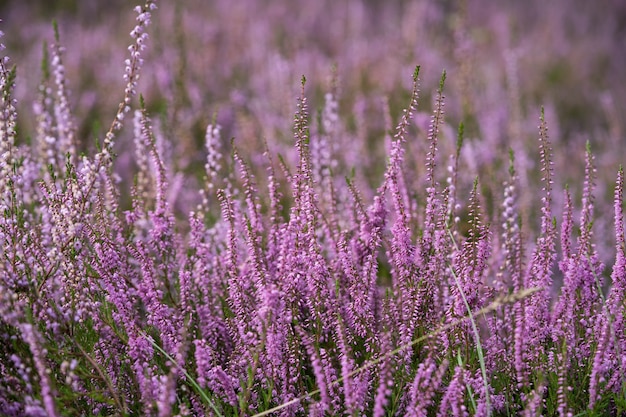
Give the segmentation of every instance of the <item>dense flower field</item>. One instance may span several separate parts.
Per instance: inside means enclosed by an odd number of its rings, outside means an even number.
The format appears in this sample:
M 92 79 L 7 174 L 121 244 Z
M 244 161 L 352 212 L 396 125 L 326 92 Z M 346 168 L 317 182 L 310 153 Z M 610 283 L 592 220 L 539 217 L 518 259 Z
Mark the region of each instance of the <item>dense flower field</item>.
M 617 149 L 623 146 L 623 84 L 611 90 L 597 79 L 615 81 L 612 62 L 569 69 L 578 52 L 602 63 L 603 45 L 618 46 L 609 34 L 623 32 L 619 4 L 595 38 L 557 22 L 559 7 L 545 4 L 545 18 L 522 14 L 517 23 L 507 19 L 517 6 L 504 2 L 503 12 L 478 13 L 464 2 L 301 2 L 300 14 L 289 9 L 290 1 L 231 2 L 158 4 L 151 0 L 136 7 L 127 50 L 113 24 L 82 27 L 67 16 L 41 30 L 34 17 L 44 9 L 11 8 L 9 27 L 17 32 L 19 19 L 34 19 L 30 31 L 0 37 L 0 88 L 0 416 L 305 416 L 621 415 L 626 412 L 626 246 L 623 207 L 624 174 Z M 540 49 L 531 62 L 524 56 L 548 26 L 553 45 L 566 49 L 559 59 Z M 604 15 L 593 12 L 573 20 L 579 30 Z M 98 16 L 97 2 L 84 1 L 82 18 Z M 33 37 L 49 39 L 42 48 L 29 48 Z M 515 39 L 520 26 L 530 28 L 527 37 Z M 542 80 L 531 67 L 540 67 L 549 74 Z M 581 33 L 597 43 L 577 43 Z M 32 71 L 32 55 L 42 64 Z

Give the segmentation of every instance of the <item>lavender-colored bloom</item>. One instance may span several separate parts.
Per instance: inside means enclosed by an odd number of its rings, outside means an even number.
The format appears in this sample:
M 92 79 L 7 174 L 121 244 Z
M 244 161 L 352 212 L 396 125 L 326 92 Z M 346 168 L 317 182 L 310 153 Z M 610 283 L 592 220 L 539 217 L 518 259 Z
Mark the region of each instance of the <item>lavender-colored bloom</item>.
M 49 136 L 44 139 L 48 140 L 50 138 L 55 140 L 56 161 L 58 166 L 65 162 L 65 158 L 69 156 L 69 163 L 76 164 L 75 137 L 75 128 L 72 114 L 69 102 L 69 94 L 62 56 L 64 49 L 60 44 L 58 28 L 55 24 L 55 42 L 52 48 L 52 56 L 51 65 L 57 91 L 53 107 L 56 124 L 56 139 Z
M 409 392 L 409 400 L 406 411 L 406 416 L 415 417 L 427 416 L 427 411 L 432 404 L 435 395 L 439 389 L 440 385 L 448 367 L 448 362 L 444 360 L 438 368 L 433 358 L 429 355 L 418 367 Z
M 151 146 L 150 137 L 145 134 L 145 113 L 137 109 L 134 114 L 133 123 L 133 131 L 135 150 L 135 162 L 138 168 L 136 183 L 136 189 L 137 199 L 143 202 L 149 202 L 152 197 L 150 188 L 154 178 L 150 168 L 150 163 L 149 159 Z
M 601 278 L 603 266 L 600 261 L 592 240 L 593 197 L 594 175 L 595 170 L 589 148 L 587 154 L 580 227 L 581 231 L 578 240 L 578 250 L 575 254 L 570 248 L 569 236 L 571 225 L 571 214 L 570 209 L 566 208 L 562 239 L 563 253 L 570 256 L 562 260 L 559 265 L 564 275 L 564 280 L 562 292 L 553 312 L 553 337 L 562 337 L 566 342 L 569 355 L 579 362 L 590 355 L 594 318 L 599 311 L 601 302 L 598 288 L 602 286 Z
M 316 412 L 322 414 L 331 410 L 331 400 L 329 394 L 330 386 L 329 388 L 330 381 L 327 380 L 327 374 L 324 367 L 328 367 L 328 363 L 322 358 L 322 353 L 318 352 L 311 337 L 302 332 L 301 338 L 305 347 L 311 363 L 311 365 L 317 386 L 320 391 L 321 401 L 314 405 Z
M 158 413 L 159 417 L 168 417 L 172 415 L 172 405 L 176 399 L 176 394 L 175 390 L 176 386 L 176 381 L 175 374 L 171 373 L 166 376 L 161 376 L 159 383 L 159 392 L 157 400 L 157 405 Z
M 221 129 L 221 125 L 212 123 L 207 126 L 205 136 L 205 146 L 207 153 L 204 169 L 206 177 L 204 178 L 205 186 L 200 189 L 200 194 L 201 202 L 197 209 L 199 213 L 205 215 L 210 212 L 211 206 L 210 202 L 215 198 L 215 191 L 223 186 L 220 182 L 220 172 L 222 172 L 223 157 L 221 149 L 221 137 L 220 133 Z M 229 182 L 225 181 L 224 185 L 227 189 L 231 187 Z
M 569 407 L 567 399 L 567 392 L 569 389 L 567 378 L 567 363 L 564 361 L 568 358 L 561 354 L 557 354 L 555 364 L 558 368 L 557 397 L 556 403 L 557 407 L 557 411 L 560 417 L 570 417 L 573 415 Z
M 46 165 L 54 167 L 59 167 L 59 161 L 56 159 L 58 155 L 55 148 L 58 143 L 57 139 L 54 135 L 54 127 L 53 102 L 54 104 L 52 89 L 49 85 L 50 79 L 48 57 L 48 51 L 44 44 L 44 56 L 42 66 L 44 69 L 42 76 L 42 80 L 39 86 L 39 95 L 33 109 L 37 119 L 37 133 L 36 137 L 37 143 L 37 158 L 40 165 L 40 170 L 42 165 Z M 50 182 L 52 178 L 46 177 L 46 181 Z M 49 172 L 46 172 L 46 176 L 49 176 Z
M 156 9 L 156 2 L 152 0 L 147 0 L 144 6 L 138 6 L 134 9 L 137 14 L 136 20 L 137 24 L 130 33 L 133 42 L 128 48 L 131 57 L 124 61 L 125 67 L 123 79 L 126 83 L 123 100 L 119 105 L 117 112 L 111 126 L 104 139 L 101 160 L 106 166 L 112 164 L 112 157 L 111 153 L 114 142 L 115 135 L 121 128 L 125 116 L 130 110 L 131 99 L 137 94 L 136 90 L 141 68 L 145 60 L 140 56 L 147 46 L 146 43 L 148 36 L 146 30 L 151 22 L 151 12 Z
M 352 414 L 362 411 L 363 404 L 359 400 L 361 399 L 359 394 L 362 389 L 359 382 L 360 378 L 351 375 L 355 367 L 351 351 L 346 339 L 345 329 L 341 321 L 337 320 L 337 338 L 336 342 L 339 348 L 340 356 L 342 384 L 344 399 L 344 406 L 347 413 Z
M 464 403 L 465 381 L 465 372 L 462 368 L 457 366 L 453 378 L 446 389 L 440 404 L 437 414 L 438 417 L 443 417 L 449 415 L 449 411 L 453 417 L 466 417 L 470 415 Z
M 13 95 L 15 73 L 7 67 L 9 58 L 5 56 L 0 56 L 0 163 L 0 202 L 3 208 L 8 204 L 9 194 L 9 182 L 13 175 L 12 170 L 16 157 L 14 148 L 16 137 L 16 124 L 17 118 L 16 101 Z M 0 50 L 4 49 L 4 45 L 0 43 Z
M 542 415 L 543 407 L 543 399 L 546 388 L 545 386 L 540 384 L 527 396 L 528 399 L 522 415 L 525 417 L 536 417 Z
M 553 282 L 552 275 L 553 266 L 556 259 L 556 237 L 557 231 L 552 216 L 552 190 L 553 174 L 552 151 L 547 132 L 547 127 L 543 111 L 542 110 L 539 132 L 541 165 L 544 195 L 542 199 L 541 233 L 537 241 L 524 282 L 526 288 L 540 287 L 541 291 L 531 296 L 526 305 L 526 326 L 525 337 L 529 348 L 527 352 L 527 358 L 540 366 L 539 362 L 544 353 L 544 346 L 550 334 L 550 318 L 551 290 Z M 564 235 L 568 236 L 570 232 L 566 231 Z
M 435 219 L 437 213 L 435 197 L 437 184 L 435 178 L 436 155 L 438 150 L 438 143 L 440 130 L 443 123 L 444 111 L 444 102 L 443 89 L 446 77 L 445 70 L 441 78 L 436 100 L 434 114 L 433 114 L 428 134 L 429 150 L 426 159 L 426 178 L 427 186 L 426 190 L 427 194 L 424 224 L 425 232 L 425 237 L 423 240 L 426 244 L 426 250 L 430 249 L 428 240 L 432 239 L 432 235 L 436 226 Z
M 470 227 L 468 238 L 463 244 L 460 251 L 456 252 L 453 261 L 453 266 L 456 272 L 460 285 L 453 284 L 452 294 L 454 298 L 451 314 L 458 317 L 465 316 L 468 312 L 462 297 L 464 297 L 472 311 L 483 306 L 486 300 L 482 296 L 483 288 L 483 276 L 486 270 L 491 250 L 490 243 L 490 233 L 487 227 L 483 225 L 478 200 L 477 182 L 475 182 L 470 198 L 469 209 L 470 217 L 469 221 Z
M 31 324 L 23 324 L 21 328 L 24 339 L 28 345 L 34 361 L 36 370 L 40 380 L 41 392 L 43 400 L 43 406 L 47 415 L 53 417 L 58 415 L 54 400 L 56 393 L 51 384 L 48 367 L 45 360 L 46 352 L 42 347 L 39 333 L 37 331 Z
M 382 354 L 385 355 L 382 360 L 379 368 L 378 377 L 379 382 L 374 399 L 374 404 L 373 417 L 383 417 L 385 414 L 385 409 L 389 401 L 389 398 L 392 393 L 392 388 L 394 387 L 393 372 L 393 363 L 392 358 L 386 355 L 390 348 L 390 337 L 388 333 L 383 331 L 380 344 Z
M 616 259 L 611 276 L 612 286 L 602 312 L 597 321 L 595 332 L 598 336 L 589 385 L 589 408 L 594 409 L 603 385 L 608 389 L 619 390 L 626 381 L 624 366 L 619 355 L 626 347 L 623 336 L 624 323 L 623 302 L 625 290 L 626 262 L 624 231 L 623 198 L 624 176 L 623 168 L 619 168 L 614 195 L 614 212 L 616 247 Z

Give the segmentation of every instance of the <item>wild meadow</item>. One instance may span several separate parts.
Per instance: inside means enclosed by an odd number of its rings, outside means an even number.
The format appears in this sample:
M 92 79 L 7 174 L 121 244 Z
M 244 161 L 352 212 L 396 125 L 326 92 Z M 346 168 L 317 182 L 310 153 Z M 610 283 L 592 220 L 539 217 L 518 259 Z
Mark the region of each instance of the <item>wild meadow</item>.
M 147 1 L 142 5 L 68 0 L 0 5 L 0 53 L 0 416 L 51 416 L 609 416 L 626 415 L 626 244 L 624 228 L 624 177 L 626 89 L 623 79 L 626 9 L 616 0 L 595 8 L 583 0 L 540 2 L 400 1 Z

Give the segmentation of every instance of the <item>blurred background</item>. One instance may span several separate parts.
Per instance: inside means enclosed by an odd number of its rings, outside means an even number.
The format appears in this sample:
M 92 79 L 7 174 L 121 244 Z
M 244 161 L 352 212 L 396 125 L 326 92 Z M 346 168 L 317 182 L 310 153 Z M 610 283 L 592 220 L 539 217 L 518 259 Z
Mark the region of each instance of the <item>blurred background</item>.
M 422 172 L 428 145 L 426 136 L 436 91 L 443 70 L 447 71 L 445 125 L 440 142 L 440 167 L 454 150 L 457 127 L 462 120 L 466 127 L 466 139 L 460 171 L 468 185 L 479 174 L 489 216 L 497 220 L 502 181 L 506 180 L 509 148 L 514 150 L 521 188 L 520 202 L 533 228 L 538 218 L 538 129 L 540 110 L 543 105 L 554 149 L 556 204 L 562 204 L 562 188 L 566 183 L 579 198 L 583 182 L 585 142 L 590 142 L 598 167 L 597 200 L 610 209 L 616 171 L 626 160 L 626 2 L 620 0 L 492 1 L 483 0 L 413 1 L 336 0 L 298 1 L 181 0 L 157 3 L 139 89 L 163 136 L 169 140 L 171 167 L 188 175 L 188 188 L 196 190 L 204 162 L 204 130 L 214 116 L 222 127 L 223 147 L 228 148 L 231 136 L 253 162 L 258 159 L 265 139 L 272 150 L 293 157 L 292 123 L 302 75 L 307 77 L 306 91 L 314 128 L 325 104 L 325 94 L 331 92 L 338 100 L 339 119 L 332 141 L 341 161 L 337 169 L 340 178 L 354 167 L 359 181 L 371 190 L 379 184 L 385 162 L 385 135 L 408 103 L 413 67 L 421 64 L 421 98 L 408 146 L 408 163 L 417 177 Z M 83 150 L 89 151 L 110 124 L 123 94 L 123 65 L 134 24 L 133 2 L 120 0 L 12 1 L 0 1 L 1 28 L 10 61 L 18 67 L 16 94 L 19 104 L 20 137 L 26 140 L 35 132 L 32 107 L 41 77 L 40 65 L 43 43 L 53 43 L 52 19 L 58 20 L 71 98 Z M 132 140 L 119 140 L 119 167 L 132 166 Z M 599 230 L 612 228 L 610 210 L 605 219 Z M 387 108 L 393 123 L 386 121 Z

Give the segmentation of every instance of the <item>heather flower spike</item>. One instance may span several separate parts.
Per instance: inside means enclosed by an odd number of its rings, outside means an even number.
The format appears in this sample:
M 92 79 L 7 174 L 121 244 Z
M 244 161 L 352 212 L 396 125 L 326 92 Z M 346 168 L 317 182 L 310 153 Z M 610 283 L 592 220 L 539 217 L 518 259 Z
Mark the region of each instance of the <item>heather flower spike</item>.
M 54 132 L 55 127 L 53 109 L 52 109 L 54 101 L 52 90 L 49 85 L 50 81 L 50 67 L 48 45 L 44 41 L 43 46 L 41 67 L 42 77 L 39 87 L 38 99 L 34 106 L 34 112 L 36 116 L 37 126 L 36 143 L 37 141 L 37 157 L 39 164 L 46 166 L 47 168 L 44 172 L 49 177 L 45 180 L 50 183 L 52 180 L 51 176 L 59 177 L 62 173 L 56 172 L 60 164 L 58 160 L 59 152 L 55 151 L 55 146 L 59 144 L 55 137 Z
M 573 205 L 572 201 L 571 194 L 568 187 L 566 187 L 565 192 L 565 200 L 563 212 L 563 217 L 561 227 L 561 232 L 560 236 L 561 244 L 561 249 L 563 253 L 563 258 L 566 259 L 570 258 L 572 255 L 572 249 L 571 238 L 573 227 Z
M 514 151 L 510 148 L 509 155 L 509 180 L 504 185 L 503 222 L 503 252 L 504 256 L 503 275 L 501 285 L 508 281 L 508 285 L 516 292 L 524 288 L 523 275 L 523 249 L 519 215 L 517 211 L 517 190 L 519 186 L 519 182 L 515 167 Z M 526 362 L 524 356 L 526 349 L 527 324 L 525 318 L 526 301 L 525 300 L 512 307 L 514 320 L 513 351 L 515 359 L 514 365 L 519 388 L 523 387 L 527 382 Z M 506 315 L 511 314 L 506 311 Z
M 62 58 L 62 54 L 64 50 L 60 43 L 59 29 L 56 20 L 53 22 L 55 42 L 52 47 L 52 58 L 51 65 L 54 76 L 54 81 L 57 89 L 55 98 L 54 109 L 54 113 L 56 125 L 57 141 L 55 145 L 57 154 L 56 161 L 64 161 L 66 155 L 69 155 L 69 162 L 75 165 L 76 151 L 75 143 L 76 128 L 74 125 L 73 116 L 70 108 L 67 81 L 65 77 L 65 69 Z
M 295 200 L 301 199 L 304 188 L 311 181 L 309 143 L 308 114 L 307 101 L 304 92 L 306 82 L 306 78 L 303 74 L 301 81 L 301 93 L 298 102 L 298 110 L 296 113 L 294 121 L 294 131 L 296 142 L 296 148 L 299 154 L 298 174 Z
M 222 171 L 222 167 L 224 160 L 221 147 L 221 126 L 216 123 L 216 115 L 206 128 L 205 137 L 205 146 L 207 153 L 206 161 L 204 166 L 205 174 L 205 186 L 200 189 L 201 202 L 198 211 L 208 214 L 211 208 L 210 203 L 211 199 L 215 197 L 215 191 L 222 185 L 219 181 L 220 174 Z
M 243 181 L 244 192 L 248 211 L 248 218 L 250 219 L 252 231 L 259 237 L 263 234 L 263 226 L 260 214 L 260 203 L 257 197 L 257 190 L 254 178 L 245 162 L 243 161 L 236 148 L 233 151 L 233 156 L 239 167 L 241 176 Z M 254 244 L 256 249 L 261 242 L 255 238 Z
M 464 124 L 461 122 L 458 127 L 455 154 L 451 157 L 451 161 L 447 168 L 448 174 L 446 181 L 447 185 L 444 191 L 444 201 L 446 209 L 446 228 L 455 230 L 452 231 L 454 237 L 456 238 L 458 232 L 454 226 L 457 224 L 460 219 L 458 219 L 456 214 L 457 210 L 457 192 L 459 164 L 464 138 Z
M 418 79 L 420 67 L 416 66 L 413 76 L 413 86 L 410 100 L 408 108 L 404 109 L 400 122 L 397 126 L 390 152 L 388 165 L 385 174 L 385 179 L 379 191 L 381 195 L 389 188 L 392 195 L 394 206 L 398 216 L 397 227 L 402 228 L 407 227 L 409 219 L 407 195 L 407 191 L 402 185 L 402 164 L 404 157 L 404 145 L 408 131 L 409 124 L 417 107 L 418 93 Z
M 522 340 L 526 349 L 518 353 L 518 362 L 523 358 L 541 368 L 540 359 L 545 353 L 545 345 L 550 335 L 550 310 L 552 302 L 551 292 L 553 284 L 553 268 L 556 258 L 556 245 L 557 233 L 556 224 L 552 214 L 552 189 L 553 177 L 552 148 L 549 140 L 546 121 L 543 108 L 542 107 L 539 128 L 539 146 L 543 188 L 541 224 L 540 233 L 527 270 L 524 279 L 524 287 L 529 288 L 540 288 L 541 290 L 530 298 L 525 306 L 525 321 L 516 329 L 518 340 Z M 565 235 L 569 235 L 569 231 L 565 231 Z M 570 249 L 564 246 L 565 251 Z M 569 200 L 569 193 L 566 198 Z M 563 224 L 567 224 L 567 219 Z
M 623 204 L 624 172 L 623 167 L 619 167 L 614 194 L 614 211 L 616 259 L 611 276 L 612 285 L 596 328 L 599 335 L 590 376 L 589 389 L 589 401 L 588 408 L 593 410 L 602 393 L 612 389 L 617 391 L 623 389 L 626 372 L 621 357 L 626 348 L 623 337 L 625 326 L 624 327 L 623 301 L 626 296 L 626 254 L 624 232 L 624 223 Z M 616 382 L 621 380 L 622 387 Z
M 542 180 L 544 183 L 544 189 L 545 193 L 542 222 L 542 232 L 547 234 L 548 224 L 552 222 L 551 215 L 551 208 L 550 204 L 552 199 L 552 188 L 554 173 L 552 158 L 552 148 L 548 137 L 547 126 L 545 119 L 545 112 L 542 106 L 539 130 L 539 144 L 541 164 L 541 170 L 543 173 Z
M 146 30 L 151 22 L 151 12 L 156 9 L 156 2 L 152 0 L 147 0 L 144 6 L 136 6 L 134 10 L 137 14 L 136 20 L 137 24 L 130 33 L 133 42 L 128 48 L 131 57 L 124 61 L 125 67 L 123 79 L 126 83 L 123 101 L 119 104 L 117 112 L 111 125 L 108 131 L 105 135 L 103 146 L 103 153 L 102 157 L 106 165 L 110 165 L 112 158 L 112 151 L 115 135 L 122 127 L 122 123 L 126 114 L 130 111 L 130 106 L 132 98 L 137 94 L 137 84 L 139 80 L 141 69 L 144 61 L 140 54 L 145 50 L 148 37 Z
M 591 255 L 592 248 L 591 247 L 593 214 L 594 202 L 593 191 L 595 187 L 595 174 L 596 170 L 593 164 L 593 155 L 591 151 L 591 145 L 589 141 L 586 142 L 585 176 L 582 200 L 582 207 L 580 223 L 580 228 L 581 234 L 579 240 L 579 250 L 588 255 Z
M 443 71 L 440 81 L 435 104 L 435 108 L 428 134 L 428 139 L 430 148 L 427 157 L 427 181 L 430 187 L 435 188 L 435 161 L 437 149 L 437 144 L 441 126 L 443 122 L 443 118 L 444 112 L 443 113 L 444 101 L 443 90 L 446 78 L 446 72 Z
M 434 359 L 432 356 L 429 356 L 419 365 L 409 392 L 409 404 L 407 407 L 407 417 L 427 416 L 427 410 L 431 405 L 449 365 L 447 360 L 442 361 L 438 368 Z
M 436 205 L 439 203 L 435 201 L 437 185 L 435 179 L 435 174 L 436 156 L 438 148 L 438 143 L 441 126 L 443 124 L 444 108 L 444 101 L 443 90 L 446 77 L 446 73 L 444 69 L 441 77 L 435 103 L 435 109 L 431 121 L 428 134 L 429 149 L 426 160 L 426 181 L 428 185 L 426 191 L 427 192 L 426 211 L 424 223 L 425 231 L 425 238 L 432 239 L 431 235 L 434 233 L 435 226 L 435 219 L 437 210 Z
M 16 70 L 14 66 L 12 69 L 7 68 L 8 61 L 8 57 L 4 56 L 0 56 L 0 125 L 0 190 L 2 193 L 2 200 L 6 199 L 7 182 L 12 174 L 12 168 L 14 164 L 14 149 L 16 137 L 16 124 L 17 120 L 16 103 L 13 92 L 15 85 Z M 4 45 L 1 46 L 0 50 L 4 49 Z

